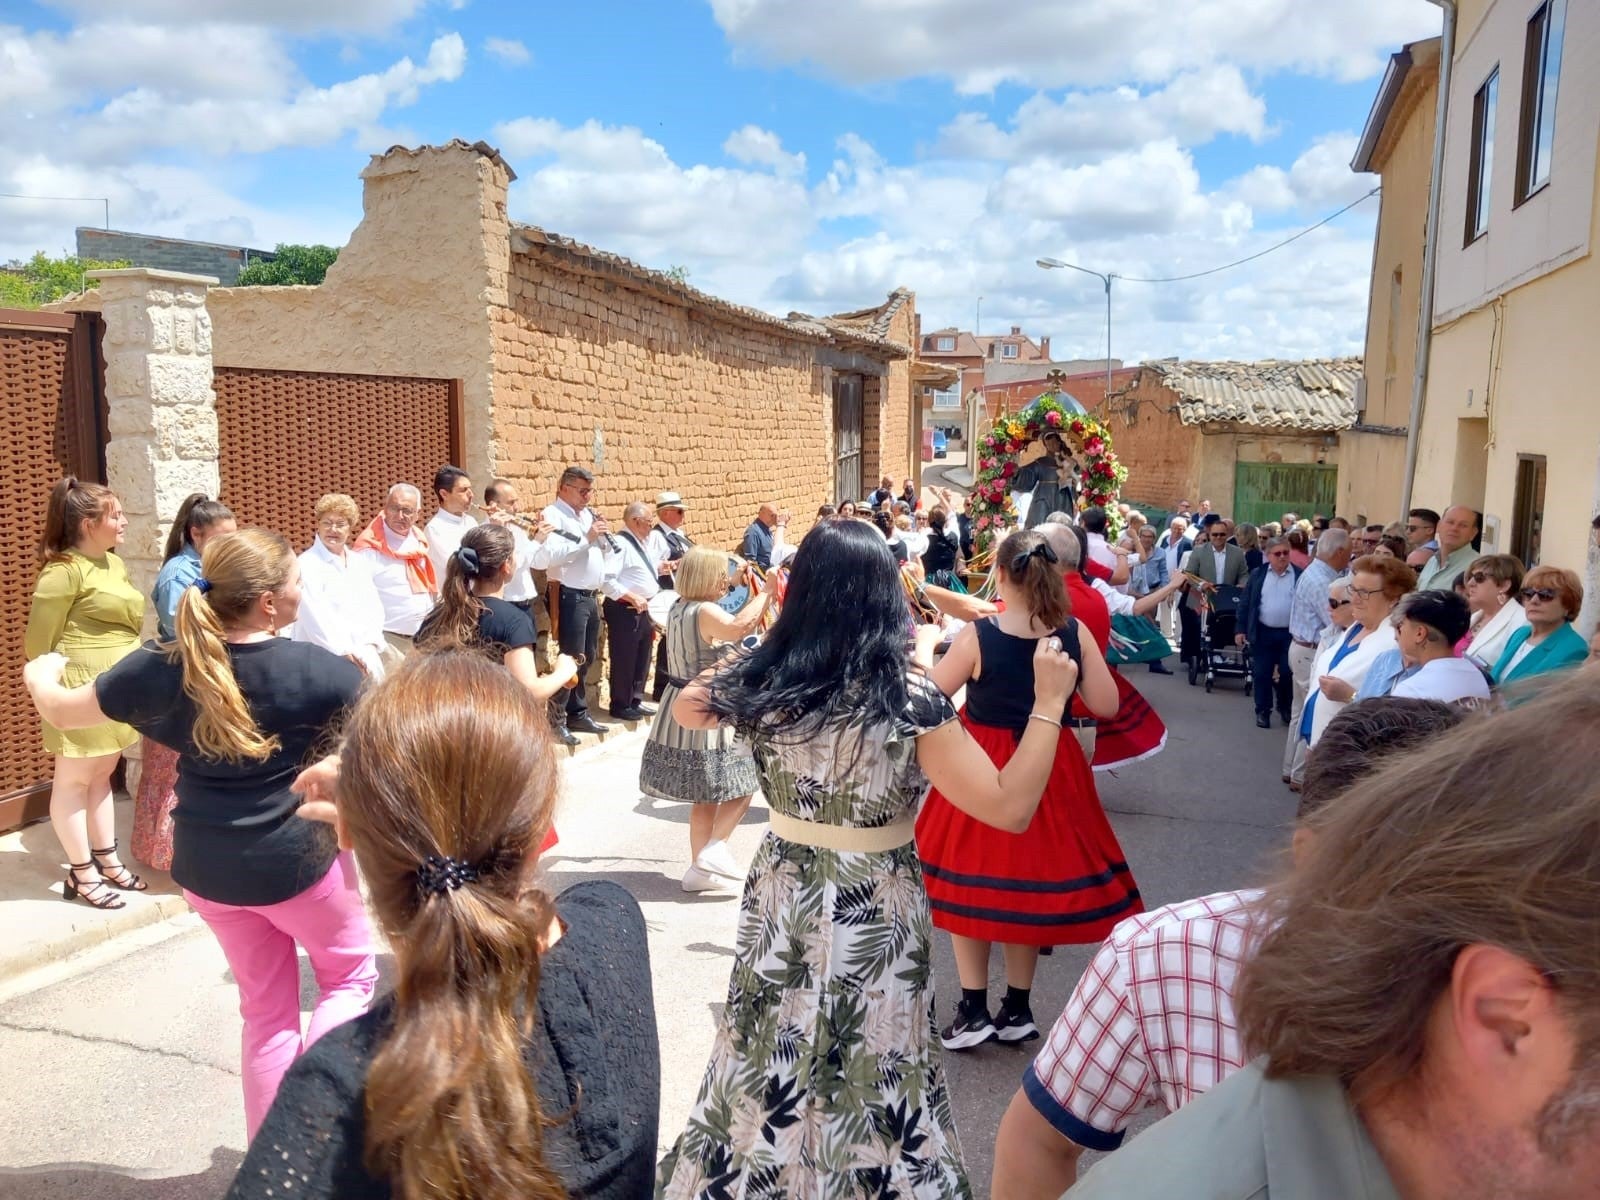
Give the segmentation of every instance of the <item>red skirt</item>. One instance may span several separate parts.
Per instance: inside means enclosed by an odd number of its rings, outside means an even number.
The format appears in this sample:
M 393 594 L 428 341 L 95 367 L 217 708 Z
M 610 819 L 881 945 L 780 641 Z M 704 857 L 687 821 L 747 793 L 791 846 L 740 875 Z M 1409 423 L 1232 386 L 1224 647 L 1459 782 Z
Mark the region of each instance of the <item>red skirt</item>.
M 130 842 L 130 853 L 137 863 L 162 871 L 170 871 L 173 854 L 173 810 L 176 804 L 175 787 L 177 778 L 179 753 L 148 738 L 144 738 L 139 786 L 135 799 L 134 819 Z
M 1159 716 L 1133 684 L 1115 668 L 1110 670 L 1119 692 L 1119 708 L 1114 717 L 1098 721 L 1093 766 L 1095 771 L 1110 770 L 1160 753 L 1167 739 L 1167 729 Z
M 1144 911 L 1139 891 L 1097 795 L 1092 774 L 1075 738 L 1066 730 L 1059 740 L 1054 767 L 1032 822 L 1024 832 L 1016 835 L 988 826 L 959 810 L 935 789 L 930 793 L 916 824 L 917 841 L 934 925 L 959 936 L 1005 943 L 1043 946 L 1100 942 L 1122 919 Z M 976 723 L 963 710 L 962 723 L 998 766 L 1004 767 L 1019 744 L 1013 732 Z

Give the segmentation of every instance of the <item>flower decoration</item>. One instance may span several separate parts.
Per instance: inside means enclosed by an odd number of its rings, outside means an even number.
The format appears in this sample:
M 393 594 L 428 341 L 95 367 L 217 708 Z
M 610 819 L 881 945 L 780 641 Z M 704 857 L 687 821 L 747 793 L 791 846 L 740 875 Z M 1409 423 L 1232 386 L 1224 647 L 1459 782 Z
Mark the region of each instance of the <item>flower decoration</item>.
M 971 493 L 976 545 L 980 552 L 989 549 L 999 529 L 1016 526 L 1017 516 L 1010 498 L 1009 482 L 1018 472 L 1017 456 L 1045 432 L 1053 431 L 1062 435 L 1080 468 L 1078 499 L 1080 507 L 1104 506 L 1115 523 L 1118 491 L 1129 475 L 1126 467 L 1117 459 L 1107 425 L 1082 411 L 1074 400 L 1056 391 L 1043 393 L 1017 414 L 1000 418 L 980 442 L 982 448 Z

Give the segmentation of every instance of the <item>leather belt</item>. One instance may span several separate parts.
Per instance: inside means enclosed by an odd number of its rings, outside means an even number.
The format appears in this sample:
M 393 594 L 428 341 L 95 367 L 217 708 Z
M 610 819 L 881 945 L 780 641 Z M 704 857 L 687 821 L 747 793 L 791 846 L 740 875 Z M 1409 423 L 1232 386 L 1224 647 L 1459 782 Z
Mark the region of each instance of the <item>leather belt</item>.
M 774 835 L 787 841 L 816 848 L 848 853 L 880 853 L 896 849 L 915 841 L 915 820 L 908 817 L 884 826 L 868 828 L 827 824 L 804 820 L 773 810 L 769 815 L 769 828 Z
M 1296 638 L 1291 638 L 1294 644 L 1301 647 L 1315 650 L 1318 643 L 1306 641 Z

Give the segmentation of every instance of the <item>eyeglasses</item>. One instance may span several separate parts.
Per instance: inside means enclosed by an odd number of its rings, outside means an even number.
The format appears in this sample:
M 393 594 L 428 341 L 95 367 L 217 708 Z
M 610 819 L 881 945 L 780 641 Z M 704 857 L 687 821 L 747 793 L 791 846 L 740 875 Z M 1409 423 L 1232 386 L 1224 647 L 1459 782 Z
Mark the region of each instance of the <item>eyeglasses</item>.
M 1289 551 L 1271 551 L 1268 556 L 1274 559 L 1281 559 L 1289 557 Z
M 331 517 L 325 517 L 318 522 L 318 528 L 332 530 L 341 528 L 346 529 L 350 528 L 351 522 L 345 518 Z
M 1493 581 L 1498 582 L 1489 574 L 1483 571 L 1473 571 L 1467 577 L 1468 583 L 1481 583 Z
M 1520 592 L 1524 601 L 1537 600 L 1548 602 L 1557 599 L 1559 593 L 1556 589 L 1546 588 L 1525 588 Z
M 1421 523 L 1411 522 L 1405 526 L 1407 532 L 1418 532 L 1425 528 Z
M 418 515 L 419 509 L 408 507 L 397 507 L 386 505 L 384 511 L 393 515 L 401 517 L 414 517 Z
M 1212 540 L 1216 540 L 1220 539 L 1225 541 L 1228 535 L 1225 531 L 1217 531 L 1208 535 Z
M 1349 605 L 1351 601 L 1347 599 L 1341 600 L 1334 600 L 1330 599 L 1329 604 L 1330 610 L 1335 610 Z
M 1348 591 L 1352 600 L 1358 599 L 1363 600 L 1369 599 L 1375 596 L 1382 594 L 1382 588 L 1374 589 L 1365 589 L 1350 585 Z

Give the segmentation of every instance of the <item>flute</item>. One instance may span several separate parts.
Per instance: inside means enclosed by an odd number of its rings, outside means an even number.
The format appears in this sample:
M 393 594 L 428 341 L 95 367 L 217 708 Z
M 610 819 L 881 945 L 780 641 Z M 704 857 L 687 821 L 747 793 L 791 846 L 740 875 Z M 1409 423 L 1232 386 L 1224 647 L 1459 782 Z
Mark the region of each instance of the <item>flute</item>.
M 619 552 L 619 547 L 614 537 L 608 532 L 601 535 L 606 543 L 608 550 L 614 553 Z M 586 510 L 593 520 L 604 520 L 592 507 L 586 507 Z
M 542 522 L 542 516 L 538 517 L 509 512 L 503 509 L 493 512 L 480 505 L 474 504 L 473 508 L 489 517 L 499 517 L 504 519 L 505 523 L 515 525 L 530 534 L 535 533 Z

